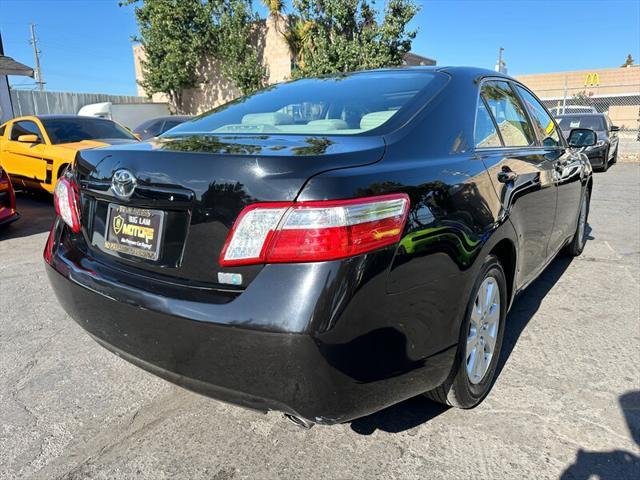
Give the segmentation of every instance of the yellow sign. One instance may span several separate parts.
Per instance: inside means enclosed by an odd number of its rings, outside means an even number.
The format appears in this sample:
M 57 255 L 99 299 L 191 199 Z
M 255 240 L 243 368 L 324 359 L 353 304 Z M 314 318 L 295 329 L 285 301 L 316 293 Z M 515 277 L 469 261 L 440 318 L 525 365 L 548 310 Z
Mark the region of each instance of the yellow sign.
M 593 73 L 588 73 L 585 78 L 584 85 L 585 87 L 590 86 L 598 86 L 600 82 L 599 75 L 597 72 L 591 72 Z
M 119 215 L 113 218 L 113 229 L 116 235 L 122 233 L 127 236 L 140 238 L 148 242 L 154 238 L 154 228 L 142 226 L 130 223 L 126 223 L 124 219 Z
M 121 232 L 124 222 L 124 218 L 119 215 L 113 218 L 113 228 L 115 233 L 118 234 Z

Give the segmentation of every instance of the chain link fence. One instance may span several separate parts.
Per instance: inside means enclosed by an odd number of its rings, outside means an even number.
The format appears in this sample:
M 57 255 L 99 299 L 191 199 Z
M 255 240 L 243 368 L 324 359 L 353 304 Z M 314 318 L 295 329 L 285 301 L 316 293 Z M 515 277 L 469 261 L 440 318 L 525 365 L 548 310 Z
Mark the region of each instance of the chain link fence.
M 619 127 L 619 153 L 623 155 L 636 155 L 640 160 L 640 83 L 623 85 L 606 84 L 586 85 L 581 88 L 537 89 L 536 94 L 550 110 L 552 114 L 597 112 L 607 114 L 614 125 Z

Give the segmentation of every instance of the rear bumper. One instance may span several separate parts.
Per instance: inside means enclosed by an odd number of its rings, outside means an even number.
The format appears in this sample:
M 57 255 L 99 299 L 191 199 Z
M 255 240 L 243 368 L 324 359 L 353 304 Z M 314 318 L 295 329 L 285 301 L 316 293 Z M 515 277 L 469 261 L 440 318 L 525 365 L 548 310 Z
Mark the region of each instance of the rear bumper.
M 0 211 L 0 226 L 6 225 L 11 223 L 19 219 L 20 218 L 20 214 L 14 210 L 7 210 L 7 212 L 5 213 Z
M 289 295 L 278 295 L 279 285 L 264 270 L 244 293 L 229 303 L 194 302 L 155 293 L 150 289 L 116 283 L 89 258 L 78 258 L 71 245 L 56 244 L 47 271 L 52 287 L 65 310 L 101 344 L 130 362 L 174 383 L 207 396 L 261 411 L 278 410 L 324 424 L 344 422 L 370 413 L 428 390 L 442 383 L 450 371 L 455 355 L 455 345 L 435 345 L 425 329 L 382 306 L 389 303 L 377 290 L 385 281 L 377 276 L 352 292 L 339 275 L 349 275 L 350 266 L 341 261 L 302 266 L 279 265 L 278 276 L 286 284 L 306 280 L 304 299 L 300 298 L 302 290 L 292 289 Z M 262 275 L 271 286 L 267 298 L 259 290 Z M 334 293 L 327 279 L 336 277 L 343 290 Z M 266 311 L 279 327 L 261 320 Z M 361 292 L 372 309 L 359 305 Z M 343 304 L 335 303 L 339 296 Z

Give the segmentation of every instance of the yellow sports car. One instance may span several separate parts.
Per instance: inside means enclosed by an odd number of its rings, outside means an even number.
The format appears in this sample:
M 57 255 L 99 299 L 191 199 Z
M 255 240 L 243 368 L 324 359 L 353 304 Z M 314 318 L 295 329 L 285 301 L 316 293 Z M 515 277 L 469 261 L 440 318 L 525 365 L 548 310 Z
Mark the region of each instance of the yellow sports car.
M 94 117 L 87 117 L 72 115 L 41 115 L 20 117 L 12 120 L 0 126 L 0 164 L 9 175 L 14 186 L 36 189 L 44 189 L 52 194 L 58 178 L 74 160 L 77 152 L 81 150 L 115 144 L 137 142 L 138 140 L 129 130 L 110 120 Z

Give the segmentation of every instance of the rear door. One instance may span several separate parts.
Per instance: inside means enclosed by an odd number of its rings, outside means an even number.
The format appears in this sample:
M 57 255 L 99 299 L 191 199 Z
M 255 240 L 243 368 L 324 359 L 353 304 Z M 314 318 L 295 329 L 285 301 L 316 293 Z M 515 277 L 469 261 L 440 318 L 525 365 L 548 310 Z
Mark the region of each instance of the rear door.
M 12 176 L 18 177 L 39 182 L 44 182 L 47 177 L 47 163 L 43 157 L 45 142 L 44 137 L 40 128 L 33 120 L 22 120 L 15 122 L 11 125 L 8 138 L 3 147 L 3 156 L 2 161 L 5 168 Z M 40 142 L 32 143 L 26 143 L 17 141 L 20 135 L 37 135 Z
M 547 249 L 556 213 L 557 189 L 554 179 L 554 160 L 546 157 L 546 151 L 540 146 L 532 124 L 520 100 L 509 83 L 503 80 L 489 80 L 482 83 L 476 119 L 476 154 L 483 160 L 502 203 L 501 218 L 510 218 L 518 234 L 518 286 L 526 283 L 536 275 L 545 264 L 549 254 Z
M 554 176 L 558 189 L 558 204 L 554 227 L 549 240 L 549 255 L 555 254 L 568 237 L 572 236 L 575 231 L 582 192 L 583 163 L 579 155 L 569 150 L 565 145 L 555 121 L 533 94 L 520 85 L 515 84 L 516 89 L 528 111 L 546 160 L 553 163 Z

